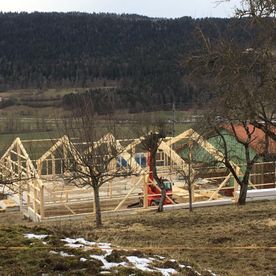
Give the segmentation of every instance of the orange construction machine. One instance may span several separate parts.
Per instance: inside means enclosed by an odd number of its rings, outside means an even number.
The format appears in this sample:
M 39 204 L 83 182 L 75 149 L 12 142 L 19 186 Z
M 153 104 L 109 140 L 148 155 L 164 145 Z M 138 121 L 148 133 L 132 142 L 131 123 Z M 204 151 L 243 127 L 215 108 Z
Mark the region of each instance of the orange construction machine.
M 154 183 L 154 179 L 153 175 L 152 170 L 153 169 L 150 161 L 150 154 L 149 152 L 147 160 L 147 164 L 149 168 L 149 173 L 147 187 L 147 206 L 158 206 L 161 198 L 161 191 L 159 187 L 155 184 L 152 183 Z M 172 186 L 173 184 L 167 179 L 162 179 L 163 183 L 164 183 L 167 197 L 166 197 L 164 201 L 164 205 L 168 204 L 172 204 Z M 144 198 L 143 193 L 139 193 L 140 197 L 141 195 L 139 202 L 137 203 L 132 204 L 128 205 L 128 208 L 136 207 L 140 206 L 140 207 L 144 206 Z M 168 196 L 171 200 L 167 199 Z

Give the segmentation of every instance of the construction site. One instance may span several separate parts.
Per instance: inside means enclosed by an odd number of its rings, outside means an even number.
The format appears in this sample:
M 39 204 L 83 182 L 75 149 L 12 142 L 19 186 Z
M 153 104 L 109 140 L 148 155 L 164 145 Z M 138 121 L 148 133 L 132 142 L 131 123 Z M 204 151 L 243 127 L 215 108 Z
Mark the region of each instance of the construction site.
M 70 140 L 66 135 L 59 139 L 53 140 L 21 140 L 16 138 L 1 158 L 0 162 L 1 170 L 2 185 L 0 206 L 2 211 L 19 210 L 26 217 L 35 222 L 50 220 L 82 218 L 93 214 L 95 209 L 93 190 L 91 186 L 78 187 L 73 181 L 69 181 L 70 177 L 74 172 L 64 165 L 69 164 L 76 153 L 77 148 L 86 146 Z M 202 138 L 193 130 L 189 129 L 175 137 L 167 137 L 160 143 L 157 154 L 157 172 L 164 180 L 166 187 L 165 209 L 188 208 L 189 195 L 187 186 L 188 168 L 193 176 L 192 195 L 192 200 L 194 207 L 199 207 L 232 204 L 236 202 L 239 191 L 239 187 L 230 172 L 222 165 L 223 155 L 210 143 Z M 103 214 L 142 212 L 157 205 L 161 196 L 161 191 L 153 179 L 147 162 L 148 152 L 136 152 L 142 138 L 132 139 L 116 140 L 114 136 L 109 133 L 102 138 L 100 143 L 105 143 L 112 138 L 120 148 L 124 148 L 112 166 L 122 169 L 130 168 L 132 173 L 128 175 L 119 175 L 102 185 L 100 189 L 100 200 Z M 255 200 L 276 199 L 276 169 L 275 162 L 260 162 L 255 164 L 250 177 L 250 185 L 247 200 Z M 191 164 L 176 152 L 176 145 L 181 143 L 182 147 L 188 146 L 192 141 L 197 144 L 216 160 L 219 165 L 213 166 L 199 162 Z M 43 145 L 49 145 L 48 150 L 34 159 L 28 152 L 30 145 L 34 148 Z M 241 164 L 234 164 L 236 170 L 240 176 L 243 169 Z

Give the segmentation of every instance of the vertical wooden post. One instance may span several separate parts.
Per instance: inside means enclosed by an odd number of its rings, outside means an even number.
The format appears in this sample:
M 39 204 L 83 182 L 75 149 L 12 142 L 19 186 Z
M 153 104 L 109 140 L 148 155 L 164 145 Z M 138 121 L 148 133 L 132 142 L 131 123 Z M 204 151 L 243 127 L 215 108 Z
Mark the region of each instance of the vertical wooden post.
M 7 157 L 7 167 L 9 168 L 11 175 L 12 180 L 14 177 L 14 172 L 13 167 L 11 161 L 11 157 L 9 154 Z
M 23 193 L 22 184 L 20 180 L 19 185 L 19 198 L 20 210 L 22 213 L 23 207 Z
M 68 150 L 65 144 L 63 144 L 63 164 L 64 164 L 63 168 L 62 173 L 66 172 L 68 164 Z
M 108 190 L 109 196 L 109 198 L 112 198 L 112 188 L 113 182 L 111 179 L 108 183 L 108 187 L 109 191 Z
M 189 162 L 188 163 L 188 180 L 189 198 L 189 211 L 191 212 L 193 208 L 194 196 L 194 187 L 192 177 L 192 151 L 193 141 L 190 139 L 188 143 L 189 150 L 188 157 Z
M 32 180 L 28 180 L 27 185 L 27 213 L 28 211 L 31 203 L 30 192 L 31 194 L 30 185 L 30 181 Z
M 144 184 L 143 190 L 144 190 L 143 206 L 145 208 L 149 207 L 148 206 L 148 177 L 149 176 L 145 175 Z
M 41 176 L 42 168 L 42 164 L 40 160 L 37 160 L 36 165 L 37 163 L 37 172 L 39 176 L 40 178 Z
M 18 177 L 21 178 L 22 170 L 22 164 L 20 154 L 21 153 L 19 144 L 17 142 L 16 146 L 17 154 L 17 159 L 18 173 Z
M 18 141 L 16 145 L 17 157 L 18 174 L 19 181 L 20 179 L 19 184 L 19 201 L 20 209 L 21 213 L 23 209 L 23 192 L 21 179 L 22 171 L 22 161 L 20 156 L 21 152 L 20 147 L 18 143 Z
M 32 187 L 33 191 L 33 208 L 36 216 L 38 210 L 37 209 L 37 196 L 36 183 L 33 183 Z
M 135 155 L 136 151 L 134 146 L 132 146 L 131 149 L 131 154 L 134 159 L 135 159 Z
M 26 164 L 27 174 L 28 179 L 27 182 L 27 210 L 30 206 L 30 194 L 31 192 L 30 187 L 30 182 L 33 181 L 29 178 L 31 177 L 29 163 L 27 160 Z
M 46 166 L 46 175 L 49 175 L 49 170 L 48 161 L 50 160 L 46 159 L 45 158 Z
M 55 160 L 54 154 L 51 154 L 52 169 L 52 175 L 55 176 L 56 175 L 56 171 Z
M 41 219 L 43 219 L 45 215 L 44 208 L 44 185 L 41 185 L 40 190 L 40 213 Z

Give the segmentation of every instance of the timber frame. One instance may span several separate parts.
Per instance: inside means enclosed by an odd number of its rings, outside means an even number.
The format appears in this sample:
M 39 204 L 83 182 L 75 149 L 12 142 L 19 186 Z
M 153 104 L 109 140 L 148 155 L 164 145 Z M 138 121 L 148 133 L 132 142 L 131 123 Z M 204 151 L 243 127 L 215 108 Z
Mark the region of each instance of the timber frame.
M 55 185 L 55 179 L 64 179 L 70 173 L 64 165 L 70 163 L 70 158 L 78 158 L 77 149 L 73 140 L 71 142 L 67 136 L 64 136 L 51 142 L 51 147 L 36 160 L 32 160 L 24 147 L 24 143 L 32 142 L 29 140 L 21 141 L 20 138 L 16 138 L 3 155 L 0 160 L 0 176 L 2 180 L 2 184 L 8 193 L 13 194 L 13 198 L 18 204 L 22 213 L 27 217 L 36 222 L 54 218 L 79 217 L 77 210 L 80 204 L 89 204 L 93 202 L 92 189 L 88 187 L 83 189 L 74 188 L 60 185 Z M 109 141 L 115 142 L 121 157 L 130 168 L 134 175 L 126 182 L 124 191 L 121 194 L 122 178 L 115 179 L 102 188 L 103 192 L 100 200 L 107 206 L 111 206 L 107 212 L 117 212 L 125 208 L 128 201 L 133 200 L 143 200 L 142 209 L 148 208 L 147 203 L 147 186 L 149 183 L 148 175 L 149 175 L 148 169 L 137 162 L 135 158 L 135 149 L 141 142 L 143 138 L 124 140 L 118 140 L 110 133 L 109 133 L 96 142 L 96 146 Z M 192 140 L 197 143 L 219 162 L 223 161 L 223 155 L 216 148 L 206 141 L 197 133 L 194 130 L 190 129 L 175 137 L 169 137 L 160 143 L 159 149 L 159 153 L 162 158 L 163 165 L 158 168 L 163 175 L 175 176 L 177 171 L 182 171 L 186 175 L 188 171 L 188 165 L 177 153 L 173 148 L 173 145 L 181 141 L 188 143 Z M 209 177 L 208 181 L 215 181 L 217 186 L 210 188 L 203 188 L 193 189 L 193 200 L 198 201 L 203 200 L 208 201 L 212 201 L 223 198 L 220 195 L 223 190 L 229 190 L 229 182 L 232 178 L 230 173 L 224 168 L 226 173 L 222 176 Z M 269 187 L 275 187 L 276 166 L 274 161 L 274 172 L 262 172 L 262 178 L 265 174 L 270 175 L 271 182 L 258 184 L 251 182 L 252 189 Z M 48 209 L 54 209 L 57 207 L 63 207 L 67 214 L 57 215 L 47 215 Z M 189 193 L 181 187 L 175 187 L 175 194 L 187 199 Z M 240 175 L 242 170 L 238 165 L 233 164 Z M 234 182 L 233 192 L 238 191 L 238 185 Z M 251 179 L 257 178 L 260 173 L 251 175 Z M 91 211 L 83 214 L 88 215 L 94 212 L 93 207 Z M 167 197 L 172 204 L 176 204 L 171 198 Z M 128 142 L 128 145 L 123 147 L 122 142 Z M 191 174 L 196 174 L 194 167 Z M 138 195 L 139 191 L 143 191 L 142 195 Z M 114 164 L 115 167 L 120 164 Z M 51 185 L 47 185 L 50 181 Z M 154 182 L 150 184 L 156 185 Z

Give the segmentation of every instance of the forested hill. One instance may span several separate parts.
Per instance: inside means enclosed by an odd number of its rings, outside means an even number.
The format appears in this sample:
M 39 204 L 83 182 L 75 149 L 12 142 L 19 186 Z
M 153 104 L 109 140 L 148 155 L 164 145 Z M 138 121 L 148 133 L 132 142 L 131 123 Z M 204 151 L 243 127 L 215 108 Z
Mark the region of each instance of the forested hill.
M 126 100 L 130 106 L 140 97 L 149 95 L 150 100 L 158 104 L 170 102 L 172 97 L 184 102 L 192 99 L 193 89 L 181 81 L 186 69 L 181 66 L 183 58 L 192 52 L 202 47 L 202 39 L 199 34 L 198 27 L 207 36 L 214 40 L 222 35 L 223 37 L 236 40 L 241 43 L 249 39 L 248 33 L 243 29 L 242 24 L 235 24 L 236 19 L 194 19 L 187 17 L 176 19 L 159 19 L 133 15 L 95 14 L 75 13 L 0 13 L 0 89 L 18 88 L 69 87 L 89 87 L 90 82 L 97 79 L 120 80 L 122 90 L 120 95 L 128 95 Z M 232 26 L 231 31 L 226 27 Z M 147 104 L 141 101 L 140 105 Z

